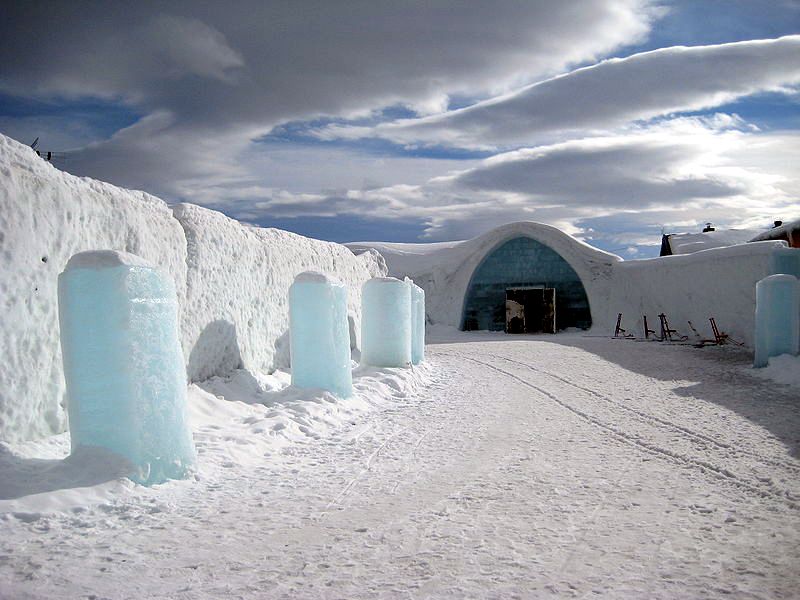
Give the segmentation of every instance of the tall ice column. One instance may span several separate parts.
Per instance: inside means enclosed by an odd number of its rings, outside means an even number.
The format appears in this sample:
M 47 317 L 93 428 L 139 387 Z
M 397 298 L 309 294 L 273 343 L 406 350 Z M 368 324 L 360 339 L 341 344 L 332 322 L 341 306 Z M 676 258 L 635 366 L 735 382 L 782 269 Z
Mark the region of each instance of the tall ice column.
M 424 359 L 425 337 L 425 294 L 423 289 L 415 284 L 409 279 L 407 281 L 411 289 L 412 344 L 412 364 L 420 364 Z
M 405 282 L 392 277 L 370 279 L 362 287 L 362 359 L 365 364 L 380 367 L 404 367 L 411 363 L 411 287 Z
M 178 307 L 174 284 L 169 276 L 155 269 L 135 255 L 111 251 L 80 252 L 70 259 L 58 282 L 59 320 L 72 451 L 82 447 L 102 447 L 124 457 L 132 464 L 131 480 L 147 485 L 188 476 L 196 462 L 196 454 L 187 419 L 187 394 L 185 365 L 179 337 Z
M 296 277 L 289 292 L 292 385 L 305 388 L 323 388 L 344 399 L 352 395 L 352 382 L 349 327 L 347 311 L 347 289 L 342 283 L 321 273 L 303 272 Z
M 760 280 L 756 285 L 755 353 L 754 367 L 758 368 L 767 366 L 770 357 L 786 354 L 797 355 L 800 350 L 800 282 L 796 277 L 786 274 L 775 274 Z

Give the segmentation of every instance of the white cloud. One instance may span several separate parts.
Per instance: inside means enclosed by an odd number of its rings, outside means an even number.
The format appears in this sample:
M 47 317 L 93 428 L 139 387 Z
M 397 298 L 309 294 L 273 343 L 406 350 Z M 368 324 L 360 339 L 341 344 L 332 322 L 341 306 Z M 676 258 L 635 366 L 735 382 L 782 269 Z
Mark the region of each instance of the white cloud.
M 425 113 L 442 112 L 451 93 L 483 98 L 560 71 L 572 65 L 597 59 L 623 46 L 643 40 L 659 11 L 647 0 L 585 0 L 578 9 L 558 0 L 507 3 L 502 6 L 453 0 L 407 7 L 386 2 L 264 2 L 204 3 L 176 0 L 158 5 L 159 15 L 150 3 L 131 3 L 122 10 L 107 4 L 59 3 L 57 7 L 31 2 L 10 3 L 0 21 L 0 59 L 3 65 L 0 92 L 21 96 L 88 98 L 98 97 L 125 102 L 146 119 L 142 124 L 70 161 L 76 172 L 177 197 L 176 181 L 207 180 L 216 172 L 225 181 L 252 139 L 287 121 L 312 119 L 319 116 L 350 116 L 400 104 Z M 172 120 L 156 130 L 147 120 L 168 113 Z
M 796 212 L 800 185 L 793 171 L 794 160 L 800 153 L 800 134 L 790 132 L 767 134 L 755 131 L 736 116 L 718 115 L 707 118 L 682 118 L 599 137 L 591 137 L 504 153 L 475 163 L 473 167 L 433 178 L 419 185 L 394 185 L 376 189 L 360 189 L 334 194 L 292 195 L 265 189 L 254 213 L 252 201 L 240 202 L 252 220 L 259 214 L 277 217 L 305 215 L 328 216 L 346 214 L 389 219 L 416 218 L 428 223 L 427 235 L 431 240 L 470 238 L 493 226 L 520 220 L 534 220 L 554 225 L 568 232 L 623 247 L 657 242 L 661 226 L 693 228 L 709 220 L 728 227 L 756 227 Z M 770 156 L 787 156 L 786 161 L 769 161 Z M 231 204 L 225 210 L 240 210 Z
M 708 46 L 666 48 L 638 54 L 622 59 L 611 59 L 530 85 L 517 91 L 458 110 L 419 119 L 406 119 L 378 125 L 374 128 L 333 126 L 320 131 L 318 135 L 324 139 L 370 137 L 382 137 L 404 144 L 424 143 L 451 146 L 489 148 L 529 143 L 548 134 L 615 128 L 630 122 L 678 112 L 711 108 L 754 93 L 769 91 L 796 93 L 800 78 L 800 34 L 771 40 L 750 41 Z

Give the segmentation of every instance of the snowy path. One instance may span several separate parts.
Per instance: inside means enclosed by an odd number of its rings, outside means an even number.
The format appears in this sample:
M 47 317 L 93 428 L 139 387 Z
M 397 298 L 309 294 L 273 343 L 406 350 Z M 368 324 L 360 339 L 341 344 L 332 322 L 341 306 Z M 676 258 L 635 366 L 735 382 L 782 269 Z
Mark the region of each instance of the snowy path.
M 797 388 L 770 386 L 746 373 L 747 355 L 732 349 L 702 349 L 571 336 L 515 338 L 475 335 L 428 347 L 434 382 L 421 393 L 367 415 L 325 437 L 291 444 L 253 469 L 231 465 L 218 476 L 164 487 L 66 514 L 17 515 L 0 522 L 0 590 L 2 597 L 190 598 L 529 597 L 698 598 L 702 597 L 797 598 L 800 582 L 800 400 Z

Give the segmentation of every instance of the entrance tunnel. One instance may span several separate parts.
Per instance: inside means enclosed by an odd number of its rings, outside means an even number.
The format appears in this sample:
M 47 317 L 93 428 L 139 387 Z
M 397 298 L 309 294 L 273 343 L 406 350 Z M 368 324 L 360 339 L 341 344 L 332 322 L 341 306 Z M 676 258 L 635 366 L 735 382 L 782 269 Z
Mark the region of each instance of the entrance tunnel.
M 506 331 L 506 304 L 507 292 L 527 288 L 555 289 L 555 321 L 557 331 L 572 327 L 587 329 L 592 325 L 588 297 L 579 276 L 568 262 L 552 248 L 530 237 L 517 237 L 503 243 L 487 255 L 473 273 L 466 294 L 461 325 L 462 330 L 481 330 Z M 534 326 L 529 331 L 543 330 Z

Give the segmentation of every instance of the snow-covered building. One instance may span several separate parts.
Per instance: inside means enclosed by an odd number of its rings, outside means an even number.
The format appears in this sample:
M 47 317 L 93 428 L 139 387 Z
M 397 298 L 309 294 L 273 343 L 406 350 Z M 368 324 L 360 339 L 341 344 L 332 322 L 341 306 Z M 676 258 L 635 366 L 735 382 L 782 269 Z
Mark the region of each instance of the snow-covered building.
M 717 230 L 712 228 L 698 233 L 683 233 L 663 234 L 660 255 L 665 256 L 687 254 L 709 249 L 727 247 L 748 242 L 758 235 L 761 231 L 750 229 L 729 229 Z
M 784 240 L 791 248 L 800 248 L 800 219 L 785 223 L 778 221 L 775 222 L 775 226 L 771 229 L 761 233 L 749 241 Z
M 713 248 L 728 247 L 749 242 L 777 240 L 785 241 L 791 248 L 800 248 L 800 219 L 785 223 L 776 220 L 773 227 L 765 231 L 758 229 L 716 229 L 709 224 L 701 233 L 681 233 L 663 234 L 660 253 L 661 256 L 666 256 L 692 253 Z
M 587 329 L 599 320 L 606 322 L 605 308 L 610 294 L 613 265 L 623 259 L 588 245 L 551 226 L 533 222 L 519 222 L 502 226 L 471 240 L 462 242 L 431 244 L 404 244 L 371 242 L 348 244 L 355 253 L 372 248 L 383 254 L 391 274 L 410 277 L 426 291 L 429 321 L 469 330 L 505 330 L 512 319 L 522 319 L 521 330 L 530 332 L 575 327 Z M 518 314 L 506 310 L 517 303 Z
M 800 273 L 800 250 L 788 249 L 785 240 L 733 244 L 725 243 L 694 252 L 657 258 L 625 261 L 618 256 L 598 250 L 550 226 L 531 222 L 520 222 L 501 226 L 469 241 L 426 244 L 366 242 L 348 244 L 355 253 L 374 248 L 384 256 L 391 276 L 409 276 L 426 291 L 428 323 L 470 329 L 518 332 L 556 331 L 568 328 L 590 328 L 600 334 L 612 334 L 619 313 L 623 313 L 622 326 L 630 333 L 644 338 L 643 317 L 648 317 L 651 329 L 662 312 L 680 333 L 711 337 L 710 317 L 732 338 L 752 347 L 753 340 L 756 281 L 787 267 Z

